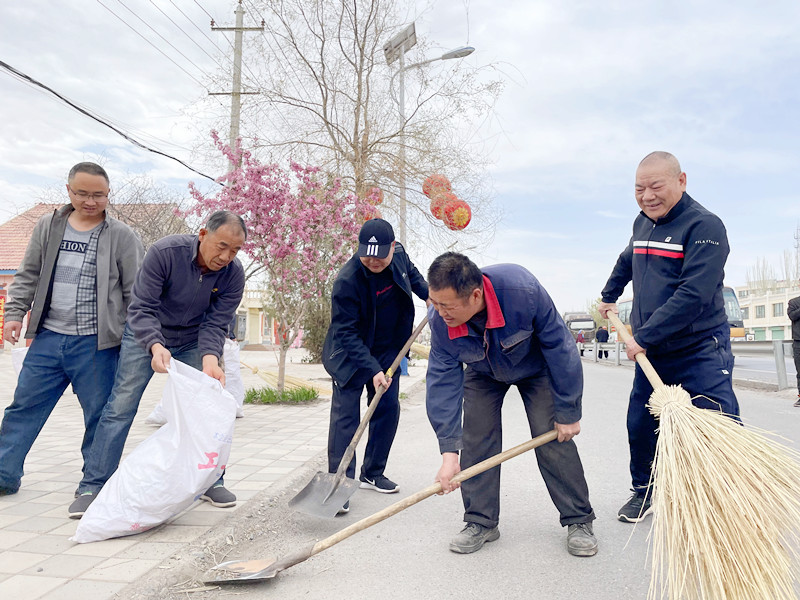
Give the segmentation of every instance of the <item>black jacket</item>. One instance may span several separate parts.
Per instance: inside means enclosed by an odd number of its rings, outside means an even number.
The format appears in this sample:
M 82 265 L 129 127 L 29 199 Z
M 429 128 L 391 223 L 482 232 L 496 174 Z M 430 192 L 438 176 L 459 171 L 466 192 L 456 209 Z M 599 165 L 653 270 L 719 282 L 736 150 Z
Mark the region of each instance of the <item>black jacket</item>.
M 401 244 L 397 241 L 390 267 L 395 284 L 404 292 L 401 296 L 404 307 L 401 313 L 396 315 L 378 315 L 376 309 L 374 279 L 366 276 L 367 271 L 356 254 L 341 269 L 334 283 L 331 302 L 332 306 L 331 322 L 323 347 L 323 364 L 326 370 L 340 386 L 346 385 L 358 369 L 369 369 L 373 376 L 390 365 L 381 365 L 371 352 L 373 346 L 377 319 L 398 319 L 396 338 L 390 343 L 398 353 L 410 336 L 413 328 L 414 314 L 412 292 L 425 301 L 428 296 L 428 287 L 423 277 L 410 260 Z
M 602 293 L 603 302 L 616 302 L 628 281 L 633 281 L 634 295 L 631 322 L 635 340 L 644 348 L 660 354 L 689 346 L 704 334 L 727 324 L 723 298 L 724 267 L 729 250 L 725 227 L 720 219 L 685 193 L 665 217 L 654 222 L 642 213 L 635 219 L 632 237 L 627 248 L 622 252 Z
M 787 313 L 792 323 L 792 339 L 796 341 L 800 341 L 800 296 L 788 300 L 788 308 Z
M 608 330 L 604 329 L 598 329 L 595 335 L 596 340 L 600 343 L 604 343 L 608 342 L 609 336 Z

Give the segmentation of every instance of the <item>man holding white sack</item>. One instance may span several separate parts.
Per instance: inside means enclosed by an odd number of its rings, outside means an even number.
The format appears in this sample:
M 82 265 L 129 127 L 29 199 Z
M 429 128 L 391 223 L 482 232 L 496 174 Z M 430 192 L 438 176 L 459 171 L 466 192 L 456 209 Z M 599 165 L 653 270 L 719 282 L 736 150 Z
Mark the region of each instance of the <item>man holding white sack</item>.
M 100 419 L 82 480 L 79 485 L 79 495 L 69 509 L 70 518 L 80 518 L 119 465 L 124 445 L 143 393 L 154 372 L 165 373 L 173 357 L 224 383 L 225 377 L 220 362 L 228 326 L 241 300 L 245 284 L 244 271 L 236 256 L 246 239 L 246 227 L 242 218 L 228 210 L 213 213 L 198 235 L 172 235 L 159 240 L 148 250 L 134 285 L 121 347 L 119 367 L 111 394 Z M 235 506 L 236 496 L 226 489 L 221 478 L 200 497 L 218 507 Z

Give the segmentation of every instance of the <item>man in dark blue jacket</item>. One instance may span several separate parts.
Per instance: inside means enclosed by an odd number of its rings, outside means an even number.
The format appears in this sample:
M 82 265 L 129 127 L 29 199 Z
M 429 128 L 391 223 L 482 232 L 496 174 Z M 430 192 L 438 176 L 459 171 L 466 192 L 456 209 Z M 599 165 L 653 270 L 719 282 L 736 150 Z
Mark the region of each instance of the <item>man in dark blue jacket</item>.
M 557 429 L 558 440 L 535 449 L 540 471 L 560 517 L 561 526 L 568 526 L 567 549 L 574 556 L 593 556 L 598 550 L 592 527 L 594 515 L 580 458 L 573 437 L 579 434 L 583 383 L 581 363 L 574 340 L 546 291 L 532 274 L 519 265 L 503 264 L 480 269 L 464 255 L 450 252 L 436 258 L 428 271 L 431 305 L 428 312 L 432 335 L 427 377 L 427 412 L 439 441 L 442 465 L 436 477 L 446 494 L 460 486 L 450 481 L 458 472 L 502 451 L 501 407 L 508 389 L 515 384 L 521 396 L 533 437 Z M 450 551 L 468 554 L 499 538 L 500 466 L 465 481 L 461 486 L 467 526 L 451 541 Z
M 398 492 L 398 486 L 383 474 L 399 421 L 399 377 L 386 377 L 385 372 L 410 336 L 413 328 L 414 314 L 412 292 L 424 301 L 429 297 L 427 284 L 399 243 L 395 241 L 392 226 L 384 219 L 370 219 L 360 229 L 358 251 L 341 269 L 333 285 L 331 322 L 323 348 L 323 365 L 333 380 L 333 388 L 328 446 L 329 472 L 335 473 L 360 421 L 360 398 L 366 384 L 368 403 L 372 400 L 379 385 L 386 388 L 370 421 L 369 435 L 360 476 L 361 487 L 384 493 Z M 355 477 L 355 457 L 347 469 L 347 477 Z
M 243 295 L 245 279 L 242 266 L 235 257 L 246 240 L 246 227 L 240 216 L 228 211 L 218 211 L 211 215 L 206 226 L 196 235 L 170 235 L 156 242 L 147 252 L 133 287 L 120 353 L 119 365 L 111 394 L 101 416 L 78 491 L 79 496 L 70 508 L 70 517 L 80 518 L 118 466 L 126 439 L 143 393 L 154 372 L 165 373 L 173 357 L 225 383 L 224 372 L 219 362 L 230 323 Z M 237 497 L 225 488 L 221 478 L 200 497 L 218 507 L 234 506 Z
M 642 160 L 636 171 L 635 196 L 641 211 L 634 222 L 632 239 L 620 256 L 603 291 L 599 311 L 604 318 L 608 311 L 618 312 L 615 304 L 628 282 L 632 280 L 634 295 L 631 320 L 634 341 L 626 343 L 627 356 L 632 360 L 637 353 L 644 352 L 666 385 L 679 384 L 691 394 L 705 396 L 695 400 L 695 405 L 718 410 L 735 417 L 739 416 L 739 406 L 732 388 L 733 356 L 730 345 L 730 333 L 723 300 L 724 267 L 729 250 L 725 227 L 720 219 L 686 194 L 686 176 L 676 158 L 667 152 L 653 152 Z M 639 522 L 652 512 L 648 484 L 657 441 L 657 422 L 645 405 L 654 390 L 637 364 L 627 415 L 633 495 L 617 514 L 622 522 Z

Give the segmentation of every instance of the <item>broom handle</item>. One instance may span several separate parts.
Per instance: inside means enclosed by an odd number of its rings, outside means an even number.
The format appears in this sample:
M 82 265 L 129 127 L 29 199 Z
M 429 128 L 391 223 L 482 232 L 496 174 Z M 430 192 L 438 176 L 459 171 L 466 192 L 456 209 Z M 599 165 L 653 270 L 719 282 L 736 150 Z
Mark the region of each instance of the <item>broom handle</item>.
M 663 382 L 649 361 L 646 357 L 644 351 L 635 355 L 635 359 L 645 374 L 652 386 L 654 390 L 664 386 Z M 633 336 L 628 331 L 627 327 L 622 323 L 617 314 L 609 310 L 607 313 L 607 317 L 624 341 L 634 340 Z
M 442 491 L 441 483 L 437 482 L 367 517 L 316 543 L 307 555 L 302 560 L 323 551 L 357 533 L 394 515 L 419 502 Z M 450 481 L 460 483 L 498 465 L 507 460 L 552 441 L 558 437 L 555 429 L 548 432 L 491 457 L 464 470 L 454 476 Z
M 362 419 L 350 443 L 344 453 L 336 472 L 333 484 L 331 487 L 334 491 L 344 478 L 348 466 L 355 453 L 356 448 L 386 388 L 379 386 Z M 390 379 L 413 343 L 427 323 L 428 319 L 427 314 L 416 328 L 415 328 L 410 337 L 402 348 L 389 368 L 386 372 L 386 377 Z

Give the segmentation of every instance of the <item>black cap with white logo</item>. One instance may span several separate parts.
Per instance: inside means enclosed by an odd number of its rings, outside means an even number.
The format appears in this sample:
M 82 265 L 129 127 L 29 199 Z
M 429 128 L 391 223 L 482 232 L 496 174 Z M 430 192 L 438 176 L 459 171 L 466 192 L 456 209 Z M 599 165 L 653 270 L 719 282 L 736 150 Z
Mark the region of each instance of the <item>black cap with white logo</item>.
M 358 256 L 363 257 L 381 258 L 386 258 L 390 251 L 392 243 L 395 239 L 394 232 L 391 224 L 384 220 L 376 217 L 365 222 L 360 231 L 359 238 Z

